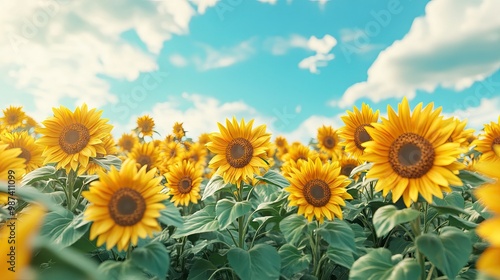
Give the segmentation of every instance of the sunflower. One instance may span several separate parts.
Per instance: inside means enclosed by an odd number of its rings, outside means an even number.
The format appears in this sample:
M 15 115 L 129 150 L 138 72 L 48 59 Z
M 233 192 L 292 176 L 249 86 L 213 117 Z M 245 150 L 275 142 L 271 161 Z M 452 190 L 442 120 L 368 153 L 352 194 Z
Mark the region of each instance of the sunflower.
M 157 219 L 160 215 L 160 210 L 166 206 L 161 202 L 168 199 L 167 195 L 161 193 L 161 177 L 155 177 L 157 170 L 153 168 L 147 172 L 145 165 L 138 170 L 136 162 L 130 159 L 125 161 L 119 172 L 113 165 L 109 172 L 98 171 L 99 181 L 92 182 L 89 191 L 85 191 L 81 194 L 91 203 L 84 212 L 84 219 L 93 222 L 90 231 L 90 239 L 94 240 L 97 236 L 97 247 L 105 243 L 108 251 L 116 244 L 119 251 L 127 249 L 130 244 L 136 246 L 139 238 L 151 237 L 154 231 L 160 231 L 161 227 Z
M 2 279 L 6 280 L 23 279 L 31 279 L 30 275 L 28 271 L 32 256 L 33 240 L 36 236 L 41 226 L 46 211 L 44 207 L 37 204 L 34 204 L 24 209 L 15 220 L 7 220 L 5 224 L 0 228 L 0 259 L 2 270 Z M 15 251 L 11 250 L 13 244 L 7 240 L 7 236 L 12 236 L 12 231 L 10 227 L 13 223 L 15 227 Z M 15 260 L 11 264 L 11 255 L 13 251 Z M 11 265 L 15 267 L 15 271 L 7 270 Z
M 459 143 L 461 147 L 465 148 L 469 146 L 470 143 L 468 141 L 473 134 L 474 133 L 474 129 L 466 129 L 467 122 L 466 120 L 460 121 L 461 120 L 455 118 L 451 118 L 450 120 L 451 124 L 455 127 L 451 135 L 447 141 L 452 142 Z
M 5 127 L 8 131 L 12 131 L 22 126 L 24 122 L 26 119 L 26 115 L 24 111 L 23 112 L 22 107 L 17 107 L 11 106 L 3 110 L 3 112 L 4 116 L 0 118 L 0 121 L 3 127 Z
M 394 203 L 402 196 L 405 204 L 409 207 L 412 201 L 417 201 L 419 194 L 428 202 L 432 203 L 432 196 L 443 198 L 443 191 L 450 192 L 450 185 L 462 186 L 462 182 L 456 175 L 463 165 L 457 162 L 457 157 L 462 153 L 458 143 L 447 142 L 455 126 L 447 125 L 440 115 L 441 107 L 434 111 L 432 102 L 422 110 L 422 103 L 418 104 L 411 115 L 408 101 L 405 97 L 398 107 L 398 116 L 390 106 L 388 106 L 388 119 L 382 118 L 382 123 L 372 123 L 372 127 L 365 128 L 373 140 L 364 143 L 365 151 L 363 158 L 368 161 L 373 162 L 373 166 L 366 175 L 367 178 L 377 178 L 376 191 L 383 191 L 384 197 L 392 190 L 392 199 Z
M 191 144 L 188 151 L 183 154 L 184 159 L 189 160 L 187 161 L 191 162 L 196 165 L 206 166 L 206 164 L 207 150 L 205 146 L 199 143 L 195 143 Z
M 183 127 L 183 123 L 175 122 L 173 128 L 173 132 L 175 136 L 178 140 L 183 139 L 181 138 L 185 136 L 185 131 Z
M 327 126 L 323 125 L 322 127 L 318 128 L 317 141 L 318 139 L 318 146 L 321 150 L 325 151 L 329 154 L 334 158 L 337 158 L 342 152 L 342 148 L 339 144 L 339 140 L 336 129 L 335 131 L 332 126 Z
M 269 148 L 270 144 L 270 134 L 266 133 L 266 125 L 261 125 L 253 129 L 252 128 L 254 120 L 250 120 L 247 124 L 242 118 L 240 125 L 234 116 L 232 122 L 226 118 L 226 128 L 218 122 L 220 133 L 215 132 L 210 135 L 212 141 L 207 144 L 208 149 L 216 154 L 209 163 L 209 168 L 218 168 L 218 173 L 222 175 L 225 182 L 236 184 L 240 186 L 241 181 L 250 181 L 254 174 L 260 174 L 260 168 L 267 168 L 267 164 L 264 159 Z
M 103 140 L 106 153 L 104 154 L 97 154 L 97 157 L 104 157 L 108 155 L 116 155 L 117 153 L 117 149 L 116 144 L 112 136 L 110 135 Z M 89 174 L 96 174 L 98 170 L 106 171 L 105 170 L 102 166 L 101 166 L 91 159 L 87 167 L 86 173 Z
M 142 134 L 142 137 L 148 136 L 152 136 L 153 135 L 153 131 L 155 124 L 154 120 L 148 115 L 146 115 L 139 117 L 137 120 L 137 127 L 138 131 Z
M 358 158 L 362 155 L 365 148 L 362 144 L 367 141 L 371 140 L 370 135 L 366 132 L 366 127 L 372 127 L 372 123 L 377 123 L 379 116 L 379 109 L 374 113 L 372 109 L 367 104 L 363 103 L 362 107 L 360 112 L 357 107 L 354 107 L 354 112 L 347 111 L 348 116 L 343 116 L 341 117 L 345 125 L 340 131 L 339 136 L 346 141 L 342 143 L 345 147 L 345 151 L 353 156 L 353 157 Z
M 23 128 L 26 130 L 30 130 L 32 128 L 36 129 L 37 127 L 38 129 L 39 125 L 32 117 L 28 116 L 26 116 L 26 120 L 25 124 Z
M 204 145 L 208 143 L 209 141 L 210 143 L 210 135 L 207 133 L 202 133 L 198 138 L 198 142 L 202 145 Z
M 341 169 L 340 173 L 345 176 L 350 177 L 352 170 L 358 166 L 362 164 L 362 161 L 358 159 L 351 157 L 347 156 L 343 156 L 339 161 L 340 167 L 341 165 Z M 352 178 L 356 181 L 357 180 L 359 176 L 358 174 L 354 174 Z
M 18 157 L 25 159 L 26 173 L 28 173 L 35 169 L 40 168 L 43 164 L 43 159 L 42 154 L 44 149 L 40 144 L 35 143 L 35 139 L 31 136 L 25 131 L 19 132 L 7 133 L 0 136 L 1 139 L 4 144 L 8 144 L 8 149 L 15 148 L 20 148 L 22 152 Z
M 168 173 L 171 165 L 181 161 L 186 157 L 186 153 L 184 145 L 179 142 L 171 141 L 168 136 L 160 145 L 160 154 L 162 161 L 160 167 L 160 171 L 163 173 Z
M 130 152 L 139 142 L 139 141 L 136 135 L 134 134 L 123 133 L 121 137 L 118 141 L 118 145 L 123 152 Z
M 276 154 L 277 158 L 281 159 L 284 155 L 288 153 L 289 146 L 288 142 L 286 138 L 282 136 L 278 136 L 277 138 L 276 136 L 275 142 L 274 140 L 276 146 L 277 152 Z
M 478 139 L 471 144 L 476 145 L 475 149 L 482 153 L 480 160 L 482 162 L 500 162 L 500 115 L 497 123 L 493 122 L 484 125 L 484 133 L 481 134 Z
M 194 164 L 185 160 L 173 165 L 165 176 L 167 180 L 167 186 L 169 189 L 169 195 L 171 195 L 171 201 L 177 206 L 179 205 L 188 206 L 190 202 L 196 204 L 201 197 L 200 194 L 200 184 L 202 180 L 202 169 L 198 167 Z
M 63 106 L 59 108 L 53 108 L 54 116 L 47 119 L 42 123 L 45 127 L 39 127 L 36 131 L 44 135 L 35 142 L 46 147 L 42 155 L 45 159 L 44 164 L 55 162 L 57 168 L 64 168 L 67 172 L 78 169 L 78 174 L 82 174 L 85 170 L 89 162 L 90 157 L 96 157 L 98 153 L 104 154 L 106 152 L 103 143 L 103 139 L 109 135 L 113 127 L 107 123 L 108 119 L 100 119 L 102 111 L 97 111 L 93 109 L 89 111 L 87 105 L 85 103 L 80 107 L 76 108 L 74 112 Z M 82 168 L 78 168 L 80 164 Z
M 136 162 L 138 169 L 146 165 L 146 171 L 159 167 L 161 163 L 161 159 L 160 155 L 159 148 L 155 147 L 153 142 L 146 143 L 141 143 L 135 146 L 132 150 L 128 155 L 128 159 L 132 159 Z
M 290 146 L 287 154 L 283 155 L 283 161 L 288 161 L 292 160 L 296 162 L 300 160 L 304 160 L 306 161 L 309 159 L 315 159 L 320 156 L 319 155 L 317 151 L 310 149 L 310 148 L 299 143 L 295 143 Z
M 21 175 L 25 173 L 25 159 L 18 156 L 21 155 L 22 151 L 20 148 L 16 148 L 8 149 L 8 144 L 0 144 L 0 182 L 8 182 L 10 177 L 14 176 L 15 180 L 19 180 Z M 8 194 L 0 192 L 0 205 L 6 204 L 8 200 Z M 9 189 L 11 185 L 16 185 L 14 184 L 9 184 Z
M 340 207 L 345 205 L 345 199 L 352 199 L 351 195 L 347 192 L 346 187 L 350 182 L 346 176 L 340 175 L 340 166 L 335 162 L 323 164 L 319 158 L 315 160 L 310 159 L 302 164 L 298 169 L 293 169 L 292 173 L 289 173 L 287 178 L 290 182 L 290 186 L 284 189 L 290 193 L 288 198 L 290 206 L 298 206 L 298 214 L 303 215 L 311 222 L 313 217 L 321 223 L 323 223 L 325 216 L 328 220 L 332 220 L 336 217 L 342 220 L 342 211 Z

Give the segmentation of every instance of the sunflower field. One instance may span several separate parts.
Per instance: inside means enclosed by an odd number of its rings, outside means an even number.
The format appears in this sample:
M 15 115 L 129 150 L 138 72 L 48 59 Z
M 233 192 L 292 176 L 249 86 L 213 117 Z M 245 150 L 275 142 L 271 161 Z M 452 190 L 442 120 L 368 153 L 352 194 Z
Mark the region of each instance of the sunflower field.
M 196 280 L 219 279 L 263 280 L 268 279 L 500 279 L 500 180 L 500 117 L 479 131 L 468 128 L 465 120 L 445 116 L 431 104 L 419 104 L 412 109 L 405 97 L 394 109 L 388 106 L 387 117 L 382 117 L 367 104 L 354 108 L 342 117 L 343 127 L 321 126 L 309 143 L 290 142 L 283 136 L 270 134 L 265 125 L 233 117 L 218 125 L 218 130 L 199 135 L 190 135 L 180 119 L 169 132 L 157 128 L 153 119 L 147 115 L 137 118 L 137 126 L 116 140 L 112 136 L 113 125 L 101 117 L 102 111 L 82 105 L 72 110 L 65 107 L 53 108 L 53 116 L 38 123 L 24 112 L 22 107 L 11 106 L 4 109 L 0 122 L 0 279 L 185 279 Z

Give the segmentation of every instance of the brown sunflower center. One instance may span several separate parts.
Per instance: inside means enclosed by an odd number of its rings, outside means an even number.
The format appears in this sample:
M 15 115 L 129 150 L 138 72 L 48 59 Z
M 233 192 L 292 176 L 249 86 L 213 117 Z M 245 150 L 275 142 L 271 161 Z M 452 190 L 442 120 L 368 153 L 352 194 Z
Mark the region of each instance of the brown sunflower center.
M 7 118 L 7 121 L 9 125 L 12 125 L 18 123 L 19 118 L 18 117 L 17 115 L 13 114 L 11 116 L 10 114 Z
M 186 176 L 187 177 L 183 177 L 179 182 L 178 187 L 178 191 L 183 194 L 189 193 L 191 191 L 192 187 L 192 180 L 191 178 Z
M 135 190 L 128 188 L 121 188 L 114 193 L 108 205 L 108 209 L 111 217 L 115 223 L 121 226 L 132 226 L 141 221 L 144 215 L 146 208 L 146 204 L 145 200 L 141 194 Z
M 499 145 L 500 143 L 500 137 L 495 137 L 497 138 L 493 139 L 491 147 L 492 147 L 492 151 L 494 146 L 495 145 Z
M 341 172 L 340 170 L 341 175 L 343 175 L 349 177 L 352 171 L 356 166 L 357 165 L 351 164 L 347 164 L 341 167 Z
M 21 153 L 18 157 L 23 158 L 24 158 L 26 163 L 30 161 L 31 157 L 31 152 L 28 150 L 24 148 L 20 148 L 22 152 Z
M 325 205 L 329 202 L 331 196 L 331 192 L 329 186 L 322 180 L 314 179 L 307 182 L 303 189 L 303 193 L 306 200 L 310 205 L 317 207 L 321 207 Z
M 432 167 L 434 163 L 435 151 L 431 143 L 422 136 L 412 133 L 406 133 L 399 136 L 391 145 L 389 152 L 389 162 L 396 173 L 401 176 L 407 178 L 419 178 L 426 174 Z
M 226 158 L 228 162 L 232 167 L 236 168 L 240 168 L 244 167 L 249 164 L 253 156 L 253 147 L 251 143 L 247 139 L 241 138 L 237 138 L 232 140 L 229 144 L 226 149 Z
M 73 154 L 78 153 L 85 148 L 90 140 L 90 136 L 89 131 L 84 125 L 78 123 L 74 123 L 64 127 L 62 132 L 59 138 L 59 144 L 62 150 L 68 154 Z
M 372 139 L 368 133 L 365 128 L 366 126 L 373 127 L 369 124 L 364 124 L 359 126 L 358 126 L 355 131 L 354 140 L 355 144 L 360 150 L 364 150 L 366 148 L 361 145 L 361 144 L 368 141 L 372 140 Z
M 148 169 L 151 165 L 152 161 L 150 156 L 146 155 L 141 155 L 137 158 L 136 162 L 140 164 L 141 167 L 147 165 L 148 167 Z
M 335 140 L 333 136 L 326 136 L 323 141 L 323 145 L 328 149 L 330 149 L 334 148 L 335 144 L 336 144 Z
M 123 146 L 124 150 L 131 151 L 134 145 L 133 141 L 131 139 L 127 139 L 123 142 Z

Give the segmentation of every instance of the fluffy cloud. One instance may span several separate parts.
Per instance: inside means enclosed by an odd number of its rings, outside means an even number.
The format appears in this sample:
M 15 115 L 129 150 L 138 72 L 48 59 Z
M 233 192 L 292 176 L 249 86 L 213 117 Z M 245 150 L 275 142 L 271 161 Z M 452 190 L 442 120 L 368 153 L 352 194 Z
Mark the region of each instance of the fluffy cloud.
M 266 3 L 273 5 L 277 3 L 277 0 L 258 0 L 259 2 Z
M 499 116 L 498 112 L 498 108 L 500 108 L 500 97 L 495 97 L 491 98 L 481 98 L 479 106 L 475 107 L 469 107 L 465 109 L 460 109 L 455 111 L 451 113 L 445 113 L 446 116 L 450 117 L 455 116 L 462 120 L 464 119 L 468 119 L 468 127 L 472 127 L 478 131 L 482 129 L 484 124 L 492 122 L 497 122 Z
M 347 107 L 353 105 L 355 101 L 361 98 L 368 98 L 375 102 L 392 97 L 400 98 L 406 96 L 411 99 L 415 97 L 416 90 L 423 90 L 431 92 L 438 86 L 460 90 L 471 86 L 474 82 L 483 80 L 500 68 L 500 53 L 497 48 L 500 43 L 500 19 L 496 11 L 500 10 L 500 2 L 495 0 L 479 0 L 475 1 L 461 0 L 434 0 L 427 3 L 425 16 L 418 18 L 414 21 L 408 34 L 401 40 L 395 42 L 385 50 L 381 52 L 368 71 L 367 81 L 356 84 L 347 89 L 339 103 L 340 107 Z
M 196 5 L 197 5 L 197 9 L 198 13 L 203 14 L 205 13 L 207 8 L 212 7 L 213 7 L 221 0 L 188 0 Z
M 314 55 L 306 58 L 299 62 L 299 68 L 304 69 L 308 69 L 312 73 L 319 73 L 317 67 L 325 67 L 329 61 L 333 59 L 334 55 L 330 53 L 331 49 L 337 44 L 337 40 L 332 36 L 327 34 L 321 39 L 314 36 L 310 37 L 307 44 L 308 48 L 317 53 Z
M 287 53 L 290 49 L 298 48 L 307 50 L 309 49 L 308 44 L 308 39 L 300 35 L 296 34 L 293 34 L 288 37 L 272 37 L 267 39 L 264 43 L 264 48 L 270 51 L 274 55 L 283 55 Z
M 278 134 L 285 136 L 289 142 L 298 141 L 305 144 L 309 143 L 309 141 L 317 136 L 318 128 L 324 125 L 329 125 L 336 129 L 340 128 L 343 124 L 340 118 L 341 115 L 330 117 L 318 115 L 312 115 L 302 122 L 296 129 L 291 132 L 286 132 Z
M 184 67 L 188 65 L 189 63 L 187 59 L 183 56 L 179 54 L 174 54 L 169 57 L 169 61 L 175 66 L 180 67 Z
M 253 45 L 253 40 L 251 39 L 240 43 L 234 47 L 224 48 L 217 50 L 207 45 L 202 45 L 205 52 L 205 56 L 203 57 L 197 56 L 193 58 L 193 61 L 197 67 L 201 71 L 205 71 L 213 69 L 228 67 L 237 63 L 244 61 L 250 57 L 255 51 Z

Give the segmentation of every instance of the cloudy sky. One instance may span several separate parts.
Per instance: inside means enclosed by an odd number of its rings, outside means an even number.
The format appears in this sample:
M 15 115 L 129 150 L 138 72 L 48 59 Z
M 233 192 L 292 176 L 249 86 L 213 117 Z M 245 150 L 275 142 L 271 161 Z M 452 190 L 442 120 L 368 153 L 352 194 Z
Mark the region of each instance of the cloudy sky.
M 51 108 L 61 104 L 73 109 L 84 102 L 104 110 L 104 114 L 115 126 L 114 134 L 118 135 L 134 127 L 135 118 L 147 113 L 155 118 L 158 131 L 164 136 L 176 121 L 183 122 L 189 136 L 196 137 L 202 132 L 216 131 L 216 123 L 233 116 L 257 119 L 255 123 L 266 123 L 275 136 L 282 134 L 296 140 L 307 141 L 322 123 L 341 127 L 340 117 L 347 110 L 366 102 L 385 114 L 388 105 L 394 106 L 406 95 L 412 104 L 434 102 L 445 114 L 468 118 L 470 127 L 480 128 L 482 124 L 498 118 L 500 105 L 500 2 L 496 0 L 270 0 L 119 0 L 96 1 L 42 0 L 0 1 L 0 103 L 4 109 L 9 105 L 22 105 L 26 112 L 40 121 L 51 114 Z

